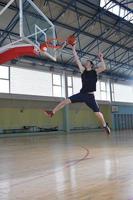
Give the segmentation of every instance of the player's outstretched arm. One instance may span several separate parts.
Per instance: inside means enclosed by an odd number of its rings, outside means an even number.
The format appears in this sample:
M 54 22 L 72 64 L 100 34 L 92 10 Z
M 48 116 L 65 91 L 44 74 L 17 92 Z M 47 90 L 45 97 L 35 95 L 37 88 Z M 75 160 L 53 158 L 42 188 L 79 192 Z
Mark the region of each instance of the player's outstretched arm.
M 76 49 L 76 44 L 72 46 L 72 50 L 76 63 L 77 64 L 79 68 L 81 73 L 83 73 L 83 72 L 85 69 L 81 63 L 81 62 L 77 54 Z
M 98 68 L 96 68 L 96 72 L 99 73 L 100 73 L 106 70 L 107 69 L 106 66 L 103 56 L 102 52 L 101 54 L 100 52 L 98 55 L 100 62 L 98 64 Z

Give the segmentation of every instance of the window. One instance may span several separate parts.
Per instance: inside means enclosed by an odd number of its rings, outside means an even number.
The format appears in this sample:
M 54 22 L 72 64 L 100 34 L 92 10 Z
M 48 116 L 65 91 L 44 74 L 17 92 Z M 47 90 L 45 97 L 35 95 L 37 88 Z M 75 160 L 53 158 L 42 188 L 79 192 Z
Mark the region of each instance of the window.
M 68 87 L 72 87 L 72 78 L 73 77 L 69 76 L 68 75 L 67 80 Z
M 126 20 L 132 23 L 133 23 L 133 13 L 130 12 L 130 14 L 128 14 L 129 11 L 121 6 L 117 4 L 112 2 L 113 1 L 107 0 L 101 0 L 100 2 L 100 6 L 106 8 L 104 9 L 108 10 L 116 15 L 122 17 L 120 18 L 124 18 L 124 16 Z
M 68 96 L 71 96 L 73 93 L 73 77 L 72 76 L 68 76 L 67 78 L 68 92 Z
M 106 83 L 104 82 L 100 82 L 101 88 L 100 87 L 101 91 L 106 91 Z
M 118 5 L 115 5 L 112 12 L 117 15 L 119 16 L 120 8 Z
M 100 88 L 101 100 L 107 100 L 107 93 L 106 82 L 101 81 L 100 84 Z
M 73 89 L 69 87 L 68 88 L 68 96 L 72 96 L 73 94 Z
M 103 81 L 99 80 L 101 81 L 97 81 L 97 85 L 96 98 L 98 100 L 103 100 L 110 101 L 110 93 L 109 80 Z
M 9 93 L 9 67 L 4 66 L 0 66 L 0 92 L 3 93 Z
M 120 17 L 122 17 L 122 19 L 125 15 L 125 10 L 122 8 L 120 8 Z
M 81 78 L 79 77 L 74 76 L 73 79 L 73 92 L 74 94 L 79 93 L 80 90 L 82 86 Z
M 133 103 L 133 93 L 132 86 L 130 85 L 126 85 L 118 83 L 114 83 L 114 91 L 115 101 L 124 102 L 129 102 Z
M 38 71 L 39 70 L 24 69 L 15 67 L 11 67 L 11 92 L 17 94 L 37 95 L 40 96 L 52 96 L 61 97 L 62 95 L 62 75 L 58 74 L 54 74 L 50 72 Z M 63 88 L 64 90 L 64 87 Z
M 1 66 L 0 67 L 0 79 L 9 79 L 9 67 Z
M 53 85 L 57 85 L 60 86 L 61 84 L 61 76 L 57 74 L 53 74 Z
M 62 96 L 62 76 L 59 74 L 53 74 L 53 96 L 60 97 Z
M 61 88 L 62 87 L 58 86 L 53 85 L 53 96 L 57 97 L 61 97 Z
M 0 78 L 0 92 L 3 93 L 9 93 L 9 80 L 1 80 Z
M 129 21 L 133 19 L 133 15 L 130 13 L 129 12 L 125 18 L 125 19 Z
M 96 100 L 100 100 L 101 99 L 100 88 L 100 81 L 98 80 L 97 82 L 95 96 Z
M 117 5 L 111 2 L 105 7 L 105 8 L 111 12 L 114 13 L 115 7 Z
M 28 69 L 19 68 L 15 67 L 11 67 L 10 77 L 11 85 L 11 93 L 18 94 L 36 95 L 41 96 L 52 96 L 52 74 L 48 72 L 34 70 Z
M 100 2 L 100 6 L 103 7 L 104 7 L 106 3 L 105 0 L 101 0 Z

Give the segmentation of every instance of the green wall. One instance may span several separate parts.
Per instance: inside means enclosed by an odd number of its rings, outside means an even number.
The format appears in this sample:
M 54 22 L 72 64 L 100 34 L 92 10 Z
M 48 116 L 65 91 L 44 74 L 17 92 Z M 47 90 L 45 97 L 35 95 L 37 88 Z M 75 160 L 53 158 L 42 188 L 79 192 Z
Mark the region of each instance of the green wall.
M 62 112 L 57 113 L 56 116 L 51 119 L 50 119 L 44 115 L 42 111 L 38 109 L 24 109 L 22 113 L 19 108 L 0 108 L 0 128 L 4 129 L 15 128 L 20 128 L 24 126 L 32 126 L 45 127 L 45 128 L 58 126 L 61 130 L 63 128 L 62 117 L 63 117 Z
M 106 121 L 107 122 L 109 123 L 110 127 L 112 127 L 112 119 L 111 106 L 108 104 L 102 104 L 104 105 L 100 105 L 100 109 L 103 114 Z
M 70 129 L 72 129 L 78 127 L 83 127 L 98 128 L 100 126 L 99 122 L 96 117 L 92 110 L 85 105 L 83 104 L 78 104 L 78 106 L 73 105 L 69 107 L 71 108 L 69 110 L 70 114 L 69 112 L 70 120 Z M 100 110 L 103 114 L 105 118 L 105 119 L 110 125 L 111 127 L 112 125 L 112 123 L 110 109 L 110 105 L 102 104 L 104 105 L 100 105 Z
M 67 118 L 66 117 L 67 116 L 69 127 L 70 129 L 79 128 L 98 128 L 100 125 L 94 113 L 84 104 L 76 103 L 78 104 L 72 104 L 68 107 L 67 111 L 67 115 L 65 116 L 65 109 L 58 112 L 52 119 L 45 116 L 42 111 L 41 109 L 43 108 L 50 109 L 50 110 L 58 104 L 58 102 L 52 101 L 26 100 L 11 100 L 7 99 L 9 100 L 4 99 L 6 100 L 1 100 L 0 105 L 0 129 L 22 128 L 24 126 L 35 126 L 43 128 L 47 128 L 56 127 L 56 126 L 61 130 L 65 130 L 67 126 L 66 120 L 63 120 Z M 111 120 L 110 105 L 104 104 L 100 105 L 100 109 L 103 113 L 107 122 L 111 125 Z M 23 112 L 20 111 L 23 110 Z

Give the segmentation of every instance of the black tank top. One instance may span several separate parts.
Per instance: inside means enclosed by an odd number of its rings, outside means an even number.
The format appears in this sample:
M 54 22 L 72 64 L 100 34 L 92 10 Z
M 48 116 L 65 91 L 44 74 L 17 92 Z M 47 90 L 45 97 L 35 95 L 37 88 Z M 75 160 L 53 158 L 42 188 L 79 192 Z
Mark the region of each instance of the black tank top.
M 92 92 L 96 91 L 97 74 L 95 70 L 89 70 L 91 71 L 84 70 L 84 71 L 81 76 L 82 82 L 82 87 L 80 91 L 81 93 Z

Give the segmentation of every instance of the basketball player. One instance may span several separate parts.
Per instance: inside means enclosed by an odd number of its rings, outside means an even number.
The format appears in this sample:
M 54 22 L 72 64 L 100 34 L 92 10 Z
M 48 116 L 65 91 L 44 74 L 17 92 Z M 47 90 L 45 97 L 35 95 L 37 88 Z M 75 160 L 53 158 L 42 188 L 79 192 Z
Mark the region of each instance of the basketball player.
M 94 66 L 93 62 L 90 60 L 85 60 L 87 61 L 83 64 L 81 63 L 76 51 L 75 46 L 76 48 L 76 44 L 75 43 L 72 47 L 72 50 L 76 63 L 78 66 L 81 73 L 82 85 L 80 92 L 69 97 L 61 102 L 51 111 L 44 111 L 45 114 L 49 117 L 53 117 L 57 111 L 58 111 L 64 107 L 64 106 L 69 104 L 71 103 L 75 103 L 79 102 L 84 103 L 90 108 L 91 108 L 94 113 L 98 119 L 101 123 L 102 126 L 107 134 L 108 135 L 110 135 L 111 132 L 109 127 L 107 123 L 106 123 L 102 113 L 100 112 L 98 104 L 96 103 L 94 93 L 96 90 L 97 74 L 98 74 L 106 70 L 106 66 L 103 58 L 103 54 L 101 52 L 98 56 L 100 60 L 100 63 L 98 64 L 98 68 L 95 69 Z

